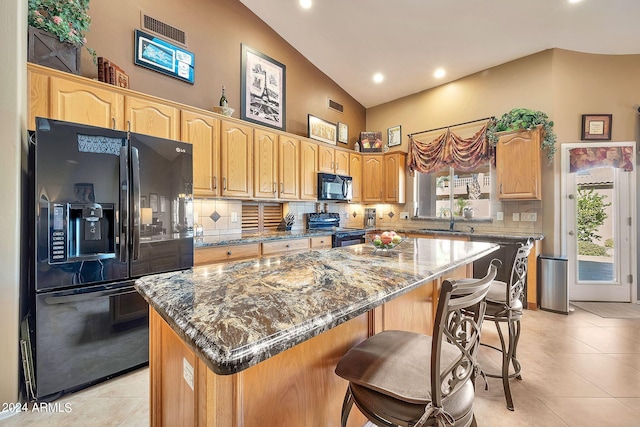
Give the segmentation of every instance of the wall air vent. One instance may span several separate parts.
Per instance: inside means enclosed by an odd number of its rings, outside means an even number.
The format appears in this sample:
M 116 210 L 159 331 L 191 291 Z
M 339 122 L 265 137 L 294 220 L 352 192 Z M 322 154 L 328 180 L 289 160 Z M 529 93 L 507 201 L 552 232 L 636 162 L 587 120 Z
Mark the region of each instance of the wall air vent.
M 341 113 L 345 112 L 344 111 L 344 106 L 341 104 L 331 99 L 328 99 L 328 107 Z
M 141 25 L 143 29 L 150 31 L 156 34 L 176 42 L 186 47 L 186 34 L 184 31 L 151 17 L 143 12 L 141 12 Z

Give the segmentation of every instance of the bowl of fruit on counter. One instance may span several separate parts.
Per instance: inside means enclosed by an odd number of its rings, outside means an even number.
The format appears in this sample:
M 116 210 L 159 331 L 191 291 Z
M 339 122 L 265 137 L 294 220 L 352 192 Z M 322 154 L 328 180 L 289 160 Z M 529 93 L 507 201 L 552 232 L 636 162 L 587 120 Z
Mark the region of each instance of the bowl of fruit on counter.
M 379 234 L 376 234 L 372 236 L 371 242 L 375 249 L 374 253 L 387 253 L 397 247 L 404 239 L 393 231 L 386 231 Z

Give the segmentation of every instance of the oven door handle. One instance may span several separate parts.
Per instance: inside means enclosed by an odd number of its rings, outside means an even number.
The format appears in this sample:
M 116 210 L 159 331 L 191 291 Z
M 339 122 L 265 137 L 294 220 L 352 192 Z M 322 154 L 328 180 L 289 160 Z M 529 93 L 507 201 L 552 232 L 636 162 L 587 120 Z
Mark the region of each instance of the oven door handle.
M 134 293 L 138 292 L 132 287 L 126 286 L 128 287 L 110 288 L 92 289 L 88 291 L 84 291 L 80 293 L 67 291 L 55 292 L 45 296 L 44 300 L 47 305 L 62 304 L 90 300 L 105 297 L 110 297 Z

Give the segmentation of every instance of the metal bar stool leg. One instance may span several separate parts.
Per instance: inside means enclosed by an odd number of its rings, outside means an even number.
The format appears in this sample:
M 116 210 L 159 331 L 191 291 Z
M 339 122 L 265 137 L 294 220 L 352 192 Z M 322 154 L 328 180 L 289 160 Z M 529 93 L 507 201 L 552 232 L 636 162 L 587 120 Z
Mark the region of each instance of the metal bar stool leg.
M 352 392 L 350 387 L 348 385 L 342 407 L 341 416 L 341 427 L 346 427 L 348 418 L 352 407 L 354 403 L 353 396 Z

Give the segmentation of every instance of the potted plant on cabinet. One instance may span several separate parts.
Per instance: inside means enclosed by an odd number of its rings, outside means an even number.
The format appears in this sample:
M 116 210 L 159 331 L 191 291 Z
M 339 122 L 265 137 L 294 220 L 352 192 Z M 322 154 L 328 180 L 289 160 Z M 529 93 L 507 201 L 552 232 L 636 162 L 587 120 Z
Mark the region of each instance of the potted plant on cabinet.
M 494 147 L 497 143 L 499 138 L 498 132 L 503 132 L 516 131 L 520 130 L 529 131 L 533 130 L 539 126 L 542 126 L 543 136 L 541 143 L 541 149 L 546 150 L 549 163 L 553 162 L 553 158 L 556 151 L 555 143 L 557 138 L 553 130 L 554 121 L 550 121 L 547 115 L 542 112 L 524 108 L 515 108 L 510 111 L 502 115 L 500 119 L 494 121 L 487 127 L 487 139 Z
M 85 34 L 89 27 L 91 20 L 88 14 L 89 0 L 28 0 L 28 22 L 29 26 L 28 61 L 76 74 L 80 74 L 80 48 L 86 44 Z M 96 54 L 94 50 L 86 47 L 96 63 Z

